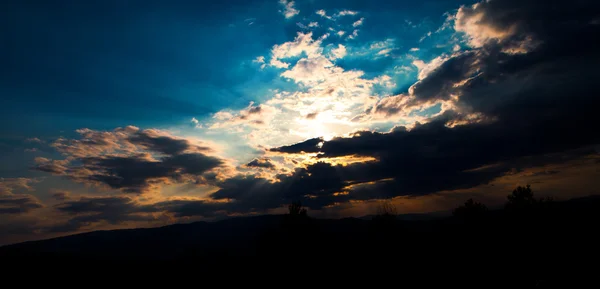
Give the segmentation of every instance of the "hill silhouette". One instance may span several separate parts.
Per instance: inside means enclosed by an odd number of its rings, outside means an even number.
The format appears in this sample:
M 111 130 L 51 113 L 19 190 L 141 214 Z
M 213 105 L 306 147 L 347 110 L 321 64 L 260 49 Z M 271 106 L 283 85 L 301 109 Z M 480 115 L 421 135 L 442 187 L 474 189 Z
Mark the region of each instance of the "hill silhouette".
M 57 261 L 164 261 L 188 261 L 199 260 L 203 262 L 233 260 L 252 257 L 256 260 L 279 260 L 291 258 L 301 262 L 324 260 L 332 266 L 352 260 L 358 264 L 382 264 L 392 262 L 393 266 L 417 268 L 426 268 L 432 272 L 458 267 L 462 270 L 478 270 L 478 277 L 487 280 L 518 281 L 530 288 L 539 288 L 540 283 L 566 276 L 563 269 L 596 261 L 594 253 L 598 251 L 598 223 L 600 212 L 600 195 L 562 201 L 533 198 L 520 189 L 514 191 L 504 209 L 489 210 L 472 199 L 455 210 L 453 216 L 436 215 L 404 218 L 396 216 L 381 217 L 385 212 L 373 218 L 315 219 L 302 212 L 300 203 L 290 206 L 290 214 L 232 218 L 216 222 L 199 222 L 154 228 L 98 231 L 45 240 L 28 242 L 0 247 L 0 258 L 8 262 Z M 504 266 L 510 269 L 510 274 L 505 271 L 492 269 Z

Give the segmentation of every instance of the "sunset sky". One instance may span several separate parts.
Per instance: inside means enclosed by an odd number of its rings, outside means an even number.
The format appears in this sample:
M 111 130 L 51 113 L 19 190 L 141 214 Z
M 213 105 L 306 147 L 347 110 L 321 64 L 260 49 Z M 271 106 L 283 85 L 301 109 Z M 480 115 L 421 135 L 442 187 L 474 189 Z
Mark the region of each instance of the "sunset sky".
M 140 1 L 7 1 L 0 10 L 0 245 L 94 230 L 160 226 L 174 223 L 283 212 L 289 202 L 300 200 L 314 217 L 333 218 L 370 215 L 382 199 L 390 199 L 400 213 L 446 212 L 472 197 L 492 207 L 501 206 L 514 186 L 530 184 L 537 195 L 566 199 L 596 194 L 600 186 L 599 81 L 600 49 L 600 4 L 596 1 L 523 0 L 455 1 L 451 0 L 373 1 L 310 0 Z

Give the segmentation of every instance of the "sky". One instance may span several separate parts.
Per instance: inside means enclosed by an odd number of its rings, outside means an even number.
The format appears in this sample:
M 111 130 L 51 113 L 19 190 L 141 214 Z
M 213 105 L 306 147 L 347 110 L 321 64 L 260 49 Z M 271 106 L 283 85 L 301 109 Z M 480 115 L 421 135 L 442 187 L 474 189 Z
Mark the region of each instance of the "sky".
M 7 1 L 0 13 L 0 245 L 95 230 L 161 226 L 176 223 L 285 212 L 286 204 L 300 200 L 314 217 L 333 218 L 370 215 L 384 199 L 394 204 L 400 213 L 447 212 L 470 197 L 497 208 L 515 186 L 530 184 L 537 195 L 566 199 L 598 193 L 600 172 L 598 121 L 600 45 L 600 5 L 596 1 L 514 0 L 455 1 L 449 0 L 397 1 L 271 0 L 258 1 Z

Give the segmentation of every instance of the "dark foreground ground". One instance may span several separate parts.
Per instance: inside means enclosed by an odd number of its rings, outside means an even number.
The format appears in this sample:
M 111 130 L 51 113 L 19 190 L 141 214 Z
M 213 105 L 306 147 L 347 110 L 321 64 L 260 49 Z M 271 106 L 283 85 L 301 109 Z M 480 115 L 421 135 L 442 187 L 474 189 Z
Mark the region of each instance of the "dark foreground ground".
M 419 280 L 421 285 L 431 282 L 471 287 L 488 288 L 499 286 L 507 288 L 598 288 L 600 277 L 599 241 L 600 197 L 588 197 L 560 202 L 552 202 L 508 210 L 482 211 L 474 210 L 458 216 L 425 220 L 402 221 L 388 215 L 377 216 L 372 220 L 359 219 L 323 220 L 297 215 L 265 216 L 230 219 L 212 223 L 202 222 L 167 226 L 161 228 L 101 231 L 0 247 L 0 261 L 4 264 L 76 264 L 124 264 L 135 263 L 156 264 L 167 267 L 171 264 L 193 264 L 194 268 L 215 267 L 230 271 L 237 266 L 251 271 L 269 266 L 292 271 L 299 267 L 303 274 L 321 272 L 330 277 L 341 276 L 344 267 L 363 272 L 396 272 L 386 278 L 406 280 L 422 274 L 429 276 Z M 452 272 L 452 277 L 440 280 L 430 276 Z

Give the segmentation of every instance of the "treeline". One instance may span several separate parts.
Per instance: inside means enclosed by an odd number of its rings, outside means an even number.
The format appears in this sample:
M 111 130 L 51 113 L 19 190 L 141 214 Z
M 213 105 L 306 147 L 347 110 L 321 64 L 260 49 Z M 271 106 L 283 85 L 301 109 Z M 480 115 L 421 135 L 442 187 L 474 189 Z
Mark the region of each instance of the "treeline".
M 434 220 L 404 221 L 397 218 L 398 212 L 389 202 L 382 202 L 377 215 L 369 221 L 346 219 L 333 221 L 313 219 L 296 203 L 290 206 L 290 212 L 283 219 L 279 227 L 267 231 L 259 237 L 257 253 L 259 257 L 275 258 L 291 254 L 298 257 L 298 262 L 310 260 L 335 260 L 335 264 L 343 264 L 353 260 L 382 267 L 391 266 L 400 270 L 422 266 L 424 270 L 460 269 L 478 275 L 470 277 L 493 281 L 507 286 L 517 284 L 523 285 L 527 288 L 547 288 L 549 282 L 565 275 L 565 264 L 583 264 L 592 251 L 597 251 L 597 235 L 600 204 L 597 198 L 592 202 L 579 201 L 561 202 L 548 198 L 536 198 L 531 187 L 527 185 L 513 190 L 502 209 L 490 210 L 484 204 L 471 199 L 455 209 L 451 217 Z

